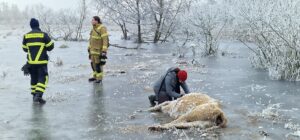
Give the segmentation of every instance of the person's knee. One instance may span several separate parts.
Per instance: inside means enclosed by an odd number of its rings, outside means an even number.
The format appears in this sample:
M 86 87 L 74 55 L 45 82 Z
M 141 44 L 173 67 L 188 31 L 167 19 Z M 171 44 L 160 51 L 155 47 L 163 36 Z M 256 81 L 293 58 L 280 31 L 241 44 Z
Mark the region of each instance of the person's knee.
M 157 101 L 156 95 L 150 95 L 148 96 L 149 100 L 153 101 Z
M 102 73 L 101 66 L 100 64 L 96 64 L 96 71 L 100 73 L 101 71 Z

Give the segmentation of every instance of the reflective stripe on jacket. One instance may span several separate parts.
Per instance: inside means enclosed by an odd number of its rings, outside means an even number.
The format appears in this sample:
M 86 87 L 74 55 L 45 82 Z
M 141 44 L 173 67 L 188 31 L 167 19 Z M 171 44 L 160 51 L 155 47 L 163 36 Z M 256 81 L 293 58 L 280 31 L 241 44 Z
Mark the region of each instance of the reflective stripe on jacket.
M 39 28 L 35 28 L 37 29 L 34 29 L 30 32 L 24 35 L 23 40 L 23 45 L 22 47 L 25 52 L 27 52 L 27 59 L 29 64 L 47 64 L 49 59 L 47 53 L 47 51 L 51 51 L 54 47 L 54 42 L 52 41 L 51 40 L 47 33 L 42 32 Z
M 94 26 L 90 33 L 89 44 L 90 55 L 91 54 L 100 55 L 102 51 L 107 51 L 108 43 L 108 35 L 106 27 L 102 24 L 98 24 Z

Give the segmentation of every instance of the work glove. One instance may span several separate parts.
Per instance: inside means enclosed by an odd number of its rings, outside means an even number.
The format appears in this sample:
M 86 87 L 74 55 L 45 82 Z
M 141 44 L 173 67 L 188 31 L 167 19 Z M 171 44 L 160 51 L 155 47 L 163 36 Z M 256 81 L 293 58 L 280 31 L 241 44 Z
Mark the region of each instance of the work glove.
M 21 69 L 23 72 L 25 76 L 29 76 L 30 74 L 30 65 L 27 63 L 24 65 L 23 66 Z
M 101 58 L 106 59 L 107 59 L 107 52 L 102 52 L 101 54 Z
M 107 55 L 106 57 L 106 52 L 102 52 L 100 56 L 100 65 L 105 65 L 106 63 Z

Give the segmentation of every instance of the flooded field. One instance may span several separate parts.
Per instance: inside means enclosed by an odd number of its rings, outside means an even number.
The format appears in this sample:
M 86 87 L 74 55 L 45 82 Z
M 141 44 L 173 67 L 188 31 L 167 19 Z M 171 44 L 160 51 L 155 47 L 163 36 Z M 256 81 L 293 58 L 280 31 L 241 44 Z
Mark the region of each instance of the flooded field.
M 24 76 L 20 69 L 25 62 L 25 54 L 22 50 L 21 45 L 22 35 L 26 30 L 8 29 L 1 28 L 0 40 L 0 139 L 45 139 L 49 140 L 64 139 L 86 139 L 90 140 L 107 139 L 216 139 L 230 140 L 235 139 L 286 139 L 293 140 L 299 139 L 300 133 L 300 102 L 299 90 L 300 84 L 296 82 L 276 81 L 270 80 L 266 72 L 253 69 L 248 58 L 250 51 L 239 42 L 222 42 L 220 50 L 225 52 L 225 56 L 209 57 L 197 57 L 198 64 L 192 64 L 189 57 L 180 59 L 172 54 L 176 51 L 173 45 L 164 45 L 143 44 L 138 50 L 109 47 L 108 61 L 105 67 L 105 78 L 102 85 L 87 82 L 91 72 L 91 70 L 87 54 L 87 42 L 67 42 L 59 41 L 55 42 L 56 48 L 50 53 L 49 74 L 49 85 L 44 96 L 48 103 L 43 106 L 33 104 L 30 92 L 29 77 Z M 152 94 L 152 85 L 162 72 L 172 66 L 178 66 L 185 69 L 189 72 L 188 84 L 192 92 L 202 92 L 221 101 L 223 110 L 228 118 L 228 127 L 211 131 L 204 131 L 199 129 L 179 130 L 172 130 L 161 132 L 151 132 L 147 130 L 147 126 L 172 121 L 168 116 L 144 111 L 149 107 L 148 95 Z M 136 44 L 119 40 L 119 35 L 111 34 L 111 43 L 134 48 Z M 69 47 L 63 48 L 58 47 L 64 44 Z

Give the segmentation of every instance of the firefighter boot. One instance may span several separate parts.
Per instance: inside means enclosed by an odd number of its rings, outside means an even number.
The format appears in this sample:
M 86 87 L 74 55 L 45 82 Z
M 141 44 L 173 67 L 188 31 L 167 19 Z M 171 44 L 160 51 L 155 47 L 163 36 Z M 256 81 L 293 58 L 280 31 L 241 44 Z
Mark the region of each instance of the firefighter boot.
M 148 98 L 150 102 L 151 107 L 155 106 L 156 105 L 155 100 L 156 100 L 156 96 L 155 95 L 151 95 L 149 96 L 148 97 Z
M 96 78 L 92 77 L 93 78 L 89 78 L 88 81 L 91 82 L 96 81 Z
M 41 103 L 39 104 L 44 104 L 47 102 L 42 98 L 43 94 L 44 93 L 38 92 L 38 94 L 37 92 L 33 98 L 33 101 L 36 102 Z
M 94 82 L 98 84 L 102 83 L 102 80 L 97 80 Z
M 38 98 L 37 93 L 32 93 L 33 97 L 33 102 L 38 102 Z

